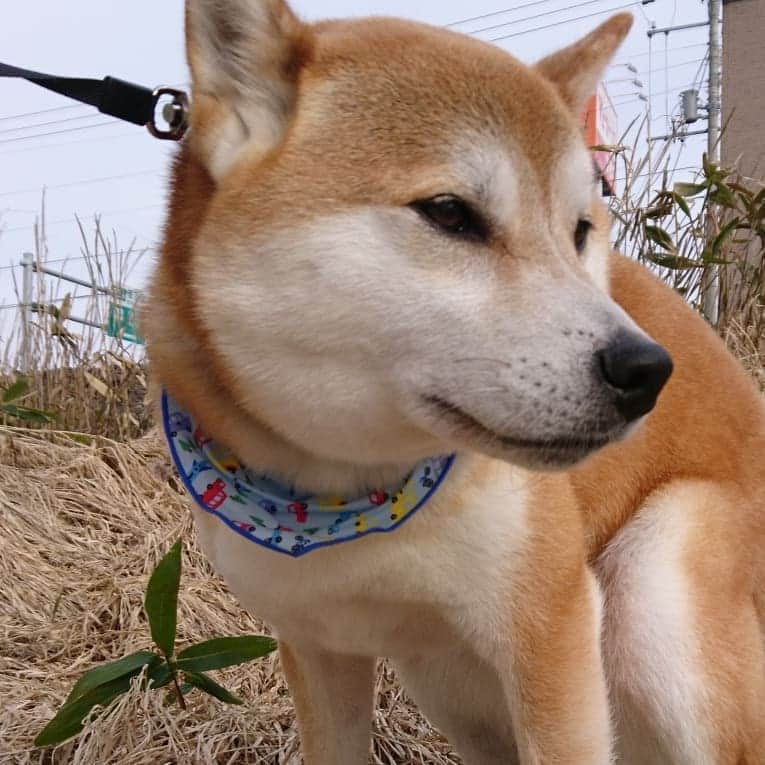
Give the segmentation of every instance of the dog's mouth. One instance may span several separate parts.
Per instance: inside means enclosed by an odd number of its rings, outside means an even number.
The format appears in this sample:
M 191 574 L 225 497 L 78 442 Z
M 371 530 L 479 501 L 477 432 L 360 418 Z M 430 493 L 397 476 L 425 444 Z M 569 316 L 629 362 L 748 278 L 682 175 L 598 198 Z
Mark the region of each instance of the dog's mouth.
M 574 434 L 540 438 L 525 438 L 499 433 L 484 424 L 455 404 L 437 395 L 425 395 L 423 400 L 431 410 L 438 413 L 439 417 L 459 427 L 462 433 L 478 439 L 493 450 L 498 446 L 502 448 L 527 451 L 536 453 L 544 464 L 562 466 L 572 464 L 582 459 L 590 453 L 605 446 L 614 440 L 616 436 L 612 433 L 589 433 L 583 436 Z

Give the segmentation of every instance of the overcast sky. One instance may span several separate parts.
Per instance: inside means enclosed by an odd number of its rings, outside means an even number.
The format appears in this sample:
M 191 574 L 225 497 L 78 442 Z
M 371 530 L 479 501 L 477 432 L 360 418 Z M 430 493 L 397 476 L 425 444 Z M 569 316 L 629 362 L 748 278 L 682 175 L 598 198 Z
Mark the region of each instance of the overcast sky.
M 34 249 L 33 223 L 40 213 L 41 189 L 47 187 L 47 229 L 50 259 L 68 258 L 66 272 L 82 275 L 79 233 L 73 221 L 75 212 L 87 219 L 100 212 L 105 228 L 115 231 L 121 247 L 135 238 L 139 246 L 152 248 L 157 240 L 164 202 L 167 160 L 174 147 L 151 138 L 144 129 L 116 121 L 25 82 L 0 79 L 0 305 L 14 303 L 10 269 L 2 268 L 18 261 L 23 251 Z M 183 0 L 26 0 L 21 3 L 4 3 L 0 37 L 0 62 L 63 75 L 102 77 L 109 74 L 150 86 L 185 83 L 188 79 L 182 43 Z M 501 24 L 507 25 L 476 34 L 484 38 L 514 35 L 496 43 L 528 63 L 576 39 L 628 2 L 622 0 L 453 0 L 294 0 L 293 7 L 306 19 L 355 15 L 399 15 L 443 26 L 506 9 L 505 13 L 454 25 L 467 32 Z M 621 127 L 646 110 L 631 79 L 637 76 L 648 91 L 648 22 L 653 20 L 660 27 L 705 19 L 708 8 L 698 0 L 656 0 L 648 5 L 632 4 L 637 22 L 608 73 L 609 90 L 616 103 Z M 653 45 L 653 100 L 654 134 L 666 128 L 666 105 L 675 110 L 679 93 L 696 79 L 705 48 L 706 28 L 656 36 Z M 704 139 L 688 140 L 678 166 L 698 165 Z M 135 272 L 132 287 L 144 284 L 149 264 Z M 623 65 L 629 61 L 640 70 L 635 76 Z M 5 315 L 13 312 L 0 310 L 0 328 Z M 665 41 L 669 68 L 665 71 Z

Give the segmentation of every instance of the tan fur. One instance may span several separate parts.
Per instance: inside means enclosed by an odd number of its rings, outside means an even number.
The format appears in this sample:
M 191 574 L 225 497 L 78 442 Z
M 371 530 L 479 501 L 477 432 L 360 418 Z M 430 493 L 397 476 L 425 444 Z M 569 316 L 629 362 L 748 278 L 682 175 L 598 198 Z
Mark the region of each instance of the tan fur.
M 153 282 L 144 325 L 155 377 L 216 437 L 249 463 L 319 492 L 351 492 L 400 479 L 418 458 L 457 449 L 454 472 L 425 507 L 393 535 L 375 535 L 292 560 L 255 547 L 200 510 L 194 510 L 204 548 L 242 603 L 274 626 L 297 709 L 307 765 L 356 765 L 368 751 L 375 656 L 391 655 L 422 708 L 470 763 L 606 765 L 615 748 L 627 764 L 748 765 L 764 762 L 763 580 L 765 412 L 753 386 L 713 333 L 676 295 L 635 264 L 607 253 L 608 223 L 594 191 L 577 123 L 578 110 L 629 27 L 629 16 L 618 15 L 577 44 L 529 68 L 477 40 L 399 20 L 377 19 L 303 25 L 280 0 L 189 0 L 187 33 L 195 91 L 191 135 L 177 157 L 162 256 Z M 585 384 L 592 352 L 620 329 L 638 336 L 639 328 L 670 350 L 676 369 L 657 406 L 631 437 L 611 444 L 566 470 L 543 472 L 544 456 L 479 438 L 468 428 L 439 421 L 412 401 L 417 386 L 462 381 L 452 391 L 509 435 L 554 427 L 555 417 L 587 430 L 594 397 Z M 458 194 L 492 217 L 491 236 L 480 246 L 437 237 L 406 205 L 443 192 Z M 571 231 L 585 214 L 595 223 L 586 252 L 577 257 Z M 665 565 L 670 602 L 651 573 Z M 390 306 L 373 293 L 385 288 Z M 663 675 L 667 691 L 650 683 Z

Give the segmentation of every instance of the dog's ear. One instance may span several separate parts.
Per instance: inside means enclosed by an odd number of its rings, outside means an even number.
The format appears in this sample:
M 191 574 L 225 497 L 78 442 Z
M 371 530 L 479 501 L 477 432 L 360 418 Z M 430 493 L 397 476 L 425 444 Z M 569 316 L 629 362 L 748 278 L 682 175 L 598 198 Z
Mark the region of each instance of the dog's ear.
M 633 20 L 632 13 L 620 13 L 609 19 L 579 41 L 543 59 L 537 63 L 535 68 L 556 86 L 568 106 L 577 114 L 583 109 L 588 99 L 594 92 L 611 58 L 630 30 Z
M 310 54 L 310 29 L 301 23 L 283 0 L 186 0 L 186 32 L 187 54 L 192 76 L 193 101 L 190 139 L 192 150 L 199 155 L 214 179 L 219 179 L 230 166 L 239 150 L 246 144 L 249 150 L 268 152 L 281 140 L 295 104 L 297 80 L 301 69 Z

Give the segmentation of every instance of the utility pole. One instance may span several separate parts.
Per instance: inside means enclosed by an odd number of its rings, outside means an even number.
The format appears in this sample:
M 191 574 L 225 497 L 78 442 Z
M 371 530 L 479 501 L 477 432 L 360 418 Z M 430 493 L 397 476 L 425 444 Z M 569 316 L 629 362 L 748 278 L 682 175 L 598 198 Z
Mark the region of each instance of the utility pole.
M 707 154 L 710 162 L 719 163 L 720 159 L 721 120 L 722 44 L 722 0 L 708 0 L 709 16 L 709 68 L 708 143 Z M 705 317 L 711 324 L 716 324 L 719 316 L 719 267 L 715 264 L 708 264 L 703 271 L 701 285 L 702 310 Z M 710 204 L 707 211 L 706 230 L 706 242 L 712 242 L 716 234 L 714 206 Z

